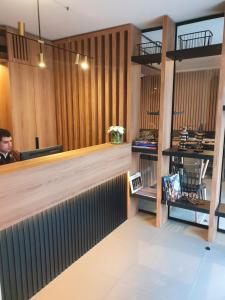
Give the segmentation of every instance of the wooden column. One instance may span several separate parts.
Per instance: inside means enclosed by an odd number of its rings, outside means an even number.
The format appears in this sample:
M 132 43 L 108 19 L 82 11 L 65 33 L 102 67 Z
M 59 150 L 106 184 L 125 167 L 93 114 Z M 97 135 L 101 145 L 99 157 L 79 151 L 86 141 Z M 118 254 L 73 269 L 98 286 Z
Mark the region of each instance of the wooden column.
M 141 42 L 141 32 L 136 27 L 132 26 L 131 33 L 128 37 L 128 58 L 129 60 L 127 77 L 128 75 L 128 86 L 127 90 L 128 92 L 127 115 L 126 129 L 127 139 L 128 142 L 131 143 L 133 139 L 137 137 L 139 133 L 140 125 L 140 110 L 141 88 L 141 66 L 137 64 L 131 62 L 131 55 L 137 55 L 137 44 Z M 130 197 L 130 188 L 128 192 L 127 215 L 128 219 L 133 216 L 137 213 L 138 207 L 138 203 L 137 199 Z M 139 153 L 132 153 L 132 164 L 130 170 L 131 175 L 139 170 Z
M 224 142 L 225 122 L 225 116 L 223 110 L 223 105 L 225 105 L 225 26 L 224 28 L 224 34 L 222 52 L 220 64 L 220 72 L 219 83 L 218 96 L 216 118 L 216 126 L 215 147 L 214 154 L 213 171 L 211 187 L 211 195 L 209 220 L 208 241 L 213 242 L 217 228 L 217 224 L 215 215 L 215 211 L 218 205 L 219 201 L 220 194 L 221 176 L 222 167 L 223 149 Z
M 156 226 L 160 227 L 163 221 L 162 208 L 161 202 L 162 196 L 162 176 L 167 175 L 169 171 L 169 158 L 162 155 L 163 150 L 170 147 L 171 131 L 172 106 L 173 90 L 174 61 L 167 59 L 166 54 L 167 51 L 174 50 L 175 42 L 175 23 L 167 16 L 163 16 L 163 26 L 162 49 L 161 74 L 161 84 L 160 95 L 160 105 L 159 128 L 158 151 L 157 176 L 157 197 L 156 210 L 157 208 Z

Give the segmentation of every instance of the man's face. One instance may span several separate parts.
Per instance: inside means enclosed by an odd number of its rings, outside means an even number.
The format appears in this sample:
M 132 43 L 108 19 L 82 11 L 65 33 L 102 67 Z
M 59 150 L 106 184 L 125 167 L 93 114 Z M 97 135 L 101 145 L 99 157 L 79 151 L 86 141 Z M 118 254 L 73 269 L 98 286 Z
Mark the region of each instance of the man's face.
M 2 137 L 2 139 L 0 141 L 0 152 L 5 153 L 10 152 L 12 149 L 12 137 Z

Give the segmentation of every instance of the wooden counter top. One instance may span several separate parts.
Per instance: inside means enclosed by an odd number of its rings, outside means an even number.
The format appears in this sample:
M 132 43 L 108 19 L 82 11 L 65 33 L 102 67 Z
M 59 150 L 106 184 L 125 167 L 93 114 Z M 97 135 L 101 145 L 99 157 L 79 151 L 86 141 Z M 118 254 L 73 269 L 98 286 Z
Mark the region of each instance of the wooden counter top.
M 0 181 L 1 185 L 0 198 L 0 230 L 3 229 L 59 203 L 77 195 L 112 178 L 129 170 L 131 163 L 131 144 L 114 145 L 110 144 L 102 144 L 94 146 L 38 158 L 20 162 L 0 167 Z

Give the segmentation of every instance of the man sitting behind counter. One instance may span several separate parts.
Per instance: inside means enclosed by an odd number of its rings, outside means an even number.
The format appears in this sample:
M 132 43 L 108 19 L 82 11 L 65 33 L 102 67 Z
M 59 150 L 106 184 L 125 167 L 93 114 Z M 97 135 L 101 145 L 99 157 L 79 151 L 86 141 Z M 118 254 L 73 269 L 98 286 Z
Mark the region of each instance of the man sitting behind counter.
M 0 128 L 0 165 L 3 165 L 15 162 L 20 160 L 19 152 L 13 151 L 13 145 L 11 133 L 8 130 Z

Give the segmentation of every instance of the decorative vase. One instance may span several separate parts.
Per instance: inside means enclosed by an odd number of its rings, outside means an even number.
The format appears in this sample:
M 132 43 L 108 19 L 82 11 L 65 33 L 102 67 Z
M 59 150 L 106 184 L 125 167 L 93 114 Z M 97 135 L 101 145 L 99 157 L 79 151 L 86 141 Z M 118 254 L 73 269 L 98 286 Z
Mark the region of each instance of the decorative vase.
M 110 135 L 110 142 L 113 144 L 121 144 L 123 141 L 123 135 L 122 135 L 118 132 L 111 132 Z

